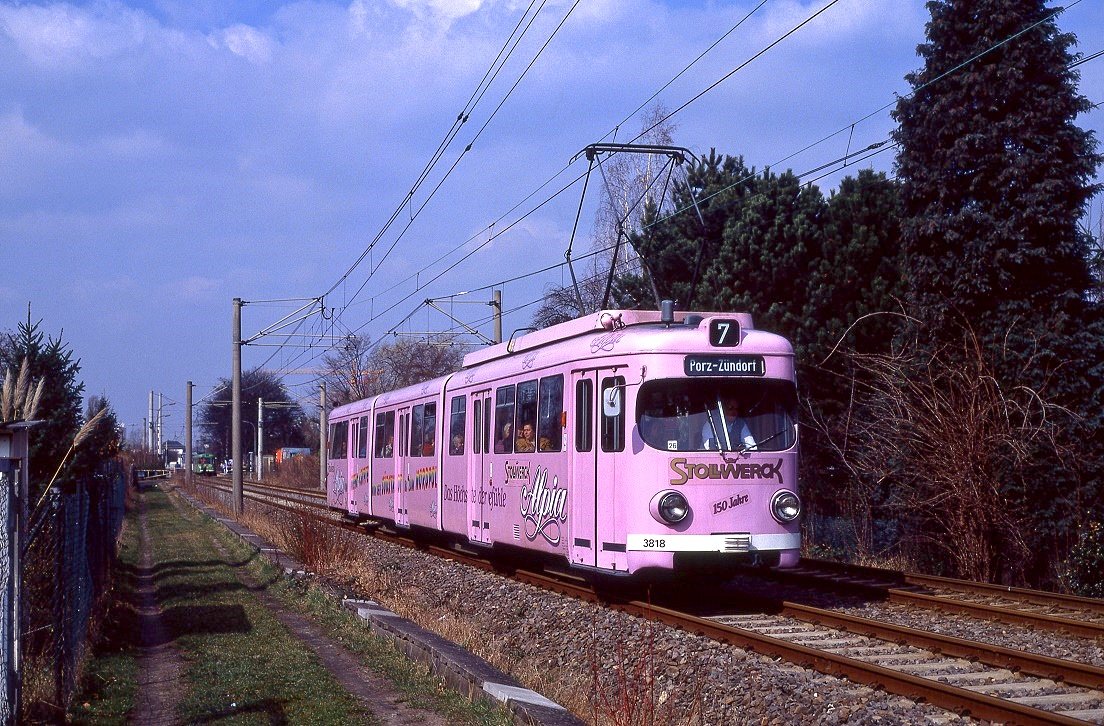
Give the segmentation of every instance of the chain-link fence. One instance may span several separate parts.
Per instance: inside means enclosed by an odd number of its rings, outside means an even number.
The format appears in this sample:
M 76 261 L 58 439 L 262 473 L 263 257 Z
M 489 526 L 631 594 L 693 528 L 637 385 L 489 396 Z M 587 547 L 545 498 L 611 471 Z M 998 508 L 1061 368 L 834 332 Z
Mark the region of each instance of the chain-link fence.
M 11 568 L 12 556 L 22 550 L 22 588 L 15 582 L 15 612 L 21 625 L 18 646 L 13 652 L 19 667 L 4 670 L 18 682 L 8 686 L 20 689 L 22 708 L 10 704 L 5 722 L 60 722 L 78 686 L 78 670 L 89 644 L 90 624 L 96 621 L 105 605 L 113 574 L 117 539 L 122 524 L 128 473 L 118 463 L 112 463 L 90 478 L 66 486 L 53 488 L 36 504 L 30 516 L 23 546 L 7 549 L 4 567 Z M 8 517 L 3 520 L 15 526 L 19 518 Z M 17 709 L 22 712 L 16 718 L 12 712 Z
M 18 579 L 15 574 L 19 571 L 18 511 L 19 507 L 17 471 L 10 458 L 0 459 L 0 560 L 0 640 L 0 671 L 3 675 L 4 685 L 4 698 L 0 706 L 0 724 L 14 723 L 17 704 L 17 681 L 18 663 L 16 640 L 18 629 L 14 626 L 18 618 Z

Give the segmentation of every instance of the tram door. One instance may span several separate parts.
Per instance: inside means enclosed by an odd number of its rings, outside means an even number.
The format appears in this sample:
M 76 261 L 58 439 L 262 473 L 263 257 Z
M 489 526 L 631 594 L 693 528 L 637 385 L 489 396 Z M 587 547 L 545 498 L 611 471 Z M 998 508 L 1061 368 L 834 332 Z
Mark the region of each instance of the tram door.
M 409 527 L 409 520 L 406 499 L 406 491 L 408 483 L 408 460 L 410 440 L 411 409 L 407 407 L 398 409 L 397 414 L 399 422 L 399 435 L 398 444 L 395 448 L 395 467 L 396 475 L 394 485 L 394 520 L 397 526 Z
M 570 559 L 573 564 L 611 568 L 616 554 L 624 551 L 624 544 L 614 542 L 616 453 L 619 449 L 616 434 L 618 419 L 623 431 L 624 411 L 624 379 L 615 374 L 615 368 L 572 372 L 574 418 L 569 445 L 569 455 L 571 472 Z M 620 446 L 623 451 L 623 433 Z
M 492 443 L 490 434 L 493 405 L 490 389 L 471 394 L 472 413 L 469 439 L 471 443 L 467 477 L 467 516 L 469 538 L 472 542 L 490 543 L 490 533 L 489 522 L 485 515 L 490 511 L 486 506 L 486 499 L 491 489 L 493 472 L 490 454 Z
M 354 417 L 349 424 L 348 469 L 346 500 L 347 512 L 351 515 L 355 515 L 357 511 L 356 504 L 359 494 L 353 487 L 357 481 L 356 477 L 359 464 L 359 452 L 358 447 L 360 428 L 360 418 Z

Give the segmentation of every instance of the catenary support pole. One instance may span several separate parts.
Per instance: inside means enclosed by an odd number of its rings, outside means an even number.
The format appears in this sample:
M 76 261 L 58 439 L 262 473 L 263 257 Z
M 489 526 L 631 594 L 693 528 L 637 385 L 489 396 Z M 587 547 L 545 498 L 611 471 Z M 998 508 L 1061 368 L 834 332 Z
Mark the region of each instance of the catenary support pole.
M 502 343 L 502 313 L 501 290 L 495 289 L 492 293 L 492 300 L 491 304 L 494 309 L 494 343 Z
M 320 385 L 320 449 L 319 453 L 320 467 L 320 488 L 323 492 L 327 490 L 328 454 L 329 449 L 328 434 L 328 417 L 326 395 L 326 386 L 324 381 Z
M 234 515 L 241 515 L 243 508 L 242 469 L 241 412 L 241 312 L 242 302 L 241 298 L 233 298 L 233 328 L 232 371 L 232 407 L 231 436 L 232 480 L 231 508 Z
M 257 454 L 256 471 L 256 477 L 257 481 L 261 481 L 263 477 L 263 399 L 258 397 L 257 428 L 257 433 L 256 450 Z
M 193 445 L 192 431 L 193 401 L 193 385 L 192 381 L 188 381 L 186 387 L 185 441 L 184 474 L 186 488 L 190 491 L 192 484 L 192 467 Z

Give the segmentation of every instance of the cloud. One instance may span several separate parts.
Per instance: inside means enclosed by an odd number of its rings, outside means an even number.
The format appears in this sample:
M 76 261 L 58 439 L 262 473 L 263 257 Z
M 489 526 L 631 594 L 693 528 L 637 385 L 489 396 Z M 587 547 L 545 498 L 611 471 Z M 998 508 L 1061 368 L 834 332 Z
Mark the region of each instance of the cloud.
M 410 12 L 417 18 L 434 20 L 445 25 L 476 12 L 484 6 L 483 0 L 390 0 L 395 6 Z
M 269 63 L 273 57 L 276 43 L 262 31 L 246 25 L 238 24 L 222 30 L 218 35 L 216 40 L 211 41 L 216 45 L 220 43 L 234 54 L 242 57 L 256 65 L 264 65 Z
M 0 30 L 13 40 L 26 57 L 39 66 L 53 67 L 71 65 L 89 59 L 104 59 L 120 55 L 144 42 L 151 20 L 142 13 L 113 5 L 100 7 L 99 12 L 82 10 L 71 5 L 58 3 L 44 6 L 0 6 Z
M 203 276 L 190 276 L 167 282 L 161 286 L 161 292 L 156 296 L 161 299 L 208 303 L 213 299 L 217 299 L 224 287 L 224 280 Z

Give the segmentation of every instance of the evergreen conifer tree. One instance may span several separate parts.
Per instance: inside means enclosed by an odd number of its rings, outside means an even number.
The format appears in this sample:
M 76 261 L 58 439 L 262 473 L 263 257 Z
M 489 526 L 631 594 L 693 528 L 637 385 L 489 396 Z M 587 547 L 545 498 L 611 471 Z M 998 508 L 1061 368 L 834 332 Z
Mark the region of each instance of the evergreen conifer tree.
M 1055 554 L 1063 549 L 1070 528 L 1101 496 L 1091 483 L 1099 478 L 1104 451 L 1101 440 L 1101 333 L 1099 309 L 1091 299 L 1088 235 L 1077 224 L 1096 189 L 1091 182 L 1100 160 L 1094 135 L 1076 126 L 1076 117 L 1091 106 L 1077 91 L 1078 73 L 1072 68 L 1075 37 L 1058 29 L 1059 10 L 1048 8 L 1043 0 L 930 0 L 926 42 L 918 47 L 925 66 L 907 77 L 914 90 L 896 106 L 897 174 L 902 183 L 902 237 L 906 260 L 903 272 L 913 310 L 924 323 L 917 337 L 930 341 L 931 350 L 953 350 L 954 340 L 975 338 L 1002 391 L 1028 391 L 1073 413 L 1065 421 L 1048 420 L 1063 440 L 1036 448 L 1025 469 L 995 475 L 998 497 L 991 505 L 1016 511 L 1023 523 L 1020 535 L 1030 531 L 1036 561 L 1024 564 L 1013 557 L 994 564 L 994 570 L 1026 572 L 1036 583 L 1054 572 Z M 939 360 L 938 365 L 955 366 L 955 360 Z
M 82 422 L 81 410 L 84 385 L 77 377 L 80 371 L 80 359 L 74 359 L 72 351 L 60 336 L 48 338 L 41 329 L 41 321 L 33 322 L 28 318 L 27 323 L 20 323 L 15 332 L 6 334 L 0 342 L 0 373 L 7 368 L 18 371 L 25 357 L 28 361 L 31 380 L 45 380 L 37 417 L 41 421 L 30 429 L 30 487 L 32 495 L 46 485 L 62 460 Z M 71 469 L 62 473 L 62 479 L 73 473 Z
M 912 298 L 926 318 L 938 324 L 960 317 L 1001 336 L 1016 318 L 1036 319 L 1038 315 L 1079 317 L 1090 278 L 1086 263 L 1087 239 L 1076 223 L 1094 190 L 1090 182 L 1099 160 L 1092 134 L 1075 126 L 1076 116 L 1091 106 L 1076 90 L 1077 72 L 1071 69 L 1073 36 L 1059 31 L 1054 12 L 1041 0 L 932 0 L 926 42 L 917 48 L 926 65 L 906 77 L 915 91 L 899 100 L 894 114 L 900 125 L 894 135 L 901 148 L 896 167 L 902 183 L 904 244 L 908 259 L 907 278 Z

